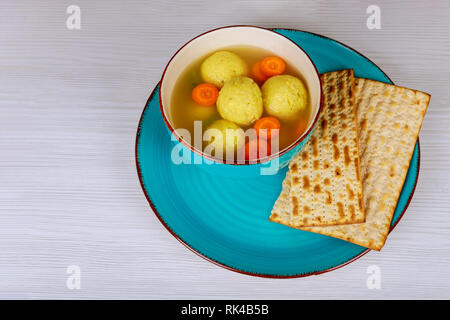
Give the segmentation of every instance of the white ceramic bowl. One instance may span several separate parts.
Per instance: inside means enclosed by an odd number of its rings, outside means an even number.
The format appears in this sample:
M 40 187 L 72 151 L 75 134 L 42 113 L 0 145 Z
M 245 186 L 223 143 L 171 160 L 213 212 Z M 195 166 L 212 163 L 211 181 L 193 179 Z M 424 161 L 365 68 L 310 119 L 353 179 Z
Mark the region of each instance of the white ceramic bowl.
M 160 102 L 161 112 L 169 130 L 184 146 L 201 157 L 221 163 L 220 159 L 214 158 L 196 149 L 187 142 L 182 140 L 180 136 L 175 132 L 172 122 L 170 109 L 172 94 L 176 81 L 184 70 L 193 62 L 201 57 L 221 49 L 239 46 L 249 46 L 261 48 L 282 58 L 302 76 L 308 91 L 312 110 L 307 130 L 294 143 L 275 154 L 265 158 L 262 162 L 279 157 L 294 149 L 296 154 L 301 148 L 295 148 L 310 135 L 309 134 L 317 120 L 321 106 L 321 86 L 318 71 L 310 58 L 301 47 L 286 37 L 271 30 L 253 26 L 230 26 L 212 30 L 198 36 L 187 43 L 176 52 L 167 65 L 162 76 L 160 87 Z M 296 155 L 294 153 L 289 159 Z

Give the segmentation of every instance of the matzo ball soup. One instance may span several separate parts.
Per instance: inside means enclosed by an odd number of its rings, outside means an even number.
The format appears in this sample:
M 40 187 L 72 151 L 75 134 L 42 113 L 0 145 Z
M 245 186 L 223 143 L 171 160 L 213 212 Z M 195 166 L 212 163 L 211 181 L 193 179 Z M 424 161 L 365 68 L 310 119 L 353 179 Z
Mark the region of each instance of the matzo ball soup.
M 208 129 L 214 129 L 223 133 L 223 138 L 203 136 L 203 151 L 222 160 L 226 158 L 226 147 L 231 148 L 235 159 L 238 154 L 244 154 L 246 160 L 255 160 L 283 150 L 295 142 L 305 131 L 311 119 L 311 107 L 307 89 L 300 73 L 274 53 L 254 47 L 243 46 L 222 49 L 201 57 L 184 70 L 176 81 L 172 95 L 170 116 L 175 129 L 187 129 L 190 133 L 193 145 L 194 137 L 194 121 L 202 121 L 203 134 Z M 242 137 L 238 129 L 246 130 L 251 128 L 256 129 L 256 138 Z M 277 139 L 279 150 L 271 150 L 272 139 Z M 225 130 L 236 130 L 227 134 Z

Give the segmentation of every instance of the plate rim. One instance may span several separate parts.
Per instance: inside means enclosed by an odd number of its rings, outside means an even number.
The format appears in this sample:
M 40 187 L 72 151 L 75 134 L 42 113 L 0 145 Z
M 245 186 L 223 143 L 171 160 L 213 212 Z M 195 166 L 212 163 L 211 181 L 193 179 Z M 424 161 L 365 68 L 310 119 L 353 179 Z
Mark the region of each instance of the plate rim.
M 228 270 L 238 273 L 251 276 L 263 278 L 282 279 L 300 278 L 327 273 L 334 270 L 339 269 L 357 260 L 366 254 L 372 250 L 367 248 L 367 249 L 345 262 L 333 267 L 323 270 L 300 274 L 288 275 L 281 275 L 258 273 L 241 270 L 230 266 L 215 260 L 203 254 L 196 250 L 187 243 L 170 228 L 163 219 L 157 210 L 146 190 L 144 184 L 141 170 L 138 158 L 138 147 L 141 131 L 143 117 L 151 100 L 160 86 L 160 80 L 154 88 L 146 102 L 140 117 L 137 129 L 135 141 L 135 161 L 137 173 L 141 187 L 147 200 L 155 215 L 161 223 L 171 235 L 192 252 L 213 264 Z M 377 65 L 371 60 L 360 52 L 341 42 L 320 34 L 315 33 L 299 29 L 287 28 L 266 28 L 273 31 L 278 30 L 286 30 L 290 31 L 308 33 L 337 43 L 356 53 L 379 69 L 392 84 L 395 84 L 386 73 Z M 396 222 L 390 227 L 389 234 L 394 229 L 403 217 L 414 195 L 418 180 L 420 171 L 420 166 L 421 156 L 419 135 L 417 139 L 418 151 L 418 156 L 416 173 L 416 177 L 413 188 L 409 196 L 404 208 Z M 222 28 L 231 27 L 229 26 L 224 26 Z M 239 26 L 243 25 L 235 25 Z

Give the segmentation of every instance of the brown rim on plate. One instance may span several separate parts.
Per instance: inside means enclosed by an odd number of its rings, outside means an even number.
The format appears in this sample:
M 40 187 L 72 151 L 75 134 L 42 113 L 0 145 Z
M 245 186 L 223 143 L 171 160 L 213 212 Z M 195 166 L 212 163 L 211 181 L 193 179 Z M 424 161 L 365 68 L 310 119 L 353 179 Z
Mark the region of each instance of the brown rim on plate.
M 170 123 L 165 114 L 162 103 L 161 90 L 159 92 L 159 103 L 162 116 L 167 127 L 173 136 L 181 143 L 192 152 L 196 153 L 202 157 L 217 163 L 232 165 L 252 165 L 269 161 L 280 157 L 294 148 L 305 139 L 315 126 L 323 106 L 322 86 L 320 84 L 319 93 L 319 107 L 315 116 L 310 126 L 309 130 L 305 131 L 301 136 L 287 147 L 275 154 L 257 159 L 256 161 L 252 160 L 239 161 L 233 160 L 232 162 L 226 161 L 213 157 L 210 155 L 196 149 L 190 144 L 184 141 L 176 132 Z M 196 39 L 204 35 L 218 30 L 237 27 L 249 27 L 269 31 L 290 41 L 306 55 L 314 68 L 320 83 L 320 75 L 317 68 L 308 54 L 296 43 L 287 37 L 270 29 L 257 26 L 247 25 L 233 25 L 231 26 L 226 26 L 213 29 L 200 34 L 187 42 L 175 52 L 165 67 L 159 83 L 161 84 L 163 80 L 168 67 L 171 62 L 178 53 L 187 45 Z
M 299 278 L 326 273 L 343 267 L 355 261 L 368 253 L 372 249 L 367 249 L 345 262 L 339 265 L 324 270 L 301 274 L 283 276 L 283 275 L 262 274 L 254 273 L 234 268 L 217 261 L 197 251 L 177 235 L 165 222 L 157 210 L 146 190 L 143 183 L 143 179 L 138 160 L 138 143 L 141 133 L 141 126 L 144 114 L 151 99 L 153 98 L 160 83 L 158 83 L 153 90 L 149 97 L 141 114 L 136 135 L 135 146 L 135 160 L 139 182 L 147 200 L 156 216 L 163 226 L 169 231 L 171 235 L 192 252 L 210 262 L 225 269 L 242 274 L 258 277 L 267 278 L 285 279 L 294 278 Z M 419 137 L 417 138 L 418 150 L 418 155 L 416 177 L 413 188 L 404 208 L 397 221 L 390 228 L 389 233 L 394 229 L 403 217 L 412 199 L 416 188 L 420 170 L 420 162 L 421 158 Z M 351 50 L 360 55 L 379 69 L 392 84 L 394 84 L 392 80 L 387 76 L 381 68 L 380 68 L 368 58 L 352 48 L 340 42 L 325 36 L 297 29 L 281 28 L 277 28 L 275 29 L 298 31 L 310 34 L 334 41 L 339 44 Z

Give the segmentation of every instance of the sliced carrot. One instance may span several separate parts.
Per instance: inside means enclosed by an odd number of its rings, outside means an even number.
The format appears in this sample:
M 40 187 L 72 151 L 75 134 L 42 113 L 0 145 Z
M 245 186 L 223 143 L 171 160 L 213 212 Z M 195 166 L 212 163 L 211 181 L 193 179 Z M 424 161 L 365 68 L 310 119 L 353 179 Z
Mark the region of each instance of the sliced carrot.
M 283 59 L 282 59 L 278 57 L 274 56 L 272 57 L 268 57 L 262 60 L 261 63 L 261 72 L 268 77 L 279 75 L 284 73 L 286 68 L 286 65 Z
M 264 74 L 262 73 L 261 68 L 261 61 L 259 61 L 253 65 L 252 70 L 252 76 L 255 81 L 260 84 L 264 83 L 267 79 L 268 77 Z
M 258 139 L 258 138 L 248 142 L 245 146 L 245 156 L 246 160 L 251 160 L 249 161 L 256 160 L 262 158 L 271 154 L 270 144 L 265 140 L 263 139 Z
M 300 137 L 306 130 L 308 126 L 308 123 L 306 119 L 302 117 L 299 121 L 296 127 L 296 133 L 297 137 Z
M 259 138 L 269 140 L 279 135 L 279 133 L 281 125 L 278 119 L 274 117 L 263 117 L 261 118 L 255 122 L 254 127 Z
M 219 93 L 218 89 L 213 85 L 209 83 L 203 83 L 198 85 L 193 89 L 192 94 L 192 99 L 197 103 L 203 106 L 211 106 L 215 104 L 218 97 Z

